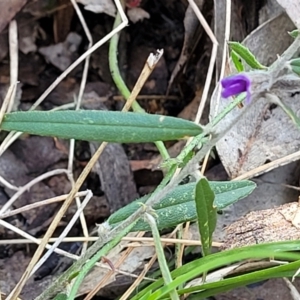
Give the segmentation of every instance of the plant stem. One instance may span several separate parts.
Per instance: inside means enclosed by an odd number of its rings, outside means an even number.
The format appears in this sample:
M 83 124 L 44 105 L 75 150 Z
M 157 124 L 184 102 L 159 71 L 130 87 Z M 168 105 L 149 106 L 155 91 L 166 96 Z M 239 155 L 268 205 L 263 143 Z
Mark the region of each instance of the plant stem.
M 203 142 L 204 137 L 208 134 L 208 130 L 212 130 L 226 115 L 240 103 L 244 100 L 245 96 L 244 94 L 241 94 L 238 96 L 215 117 L 206 127 L 206 131 L 205 129 L 201 134 L 197 136 L 186 146 L 184 148 L 178 156 L 177 155 L 176 161 L 183 162 L 190 152 L 197 146 Z
M 160 236 L 159 232 L 157 228 L 156 222 L 154 218 L 151 214 L 146 212 L 145 214 L 145 218 L 149 225 L 150 225 L 153 237 L 157 256 L 162 276 L 166 285 L 167 285 L 173 281 L 171 274 L 166 261 L 163 248 L 160 240 Z M 172 300 L 179 300 L 179 297 L 176 291 L 176 289 L 170 291 L 170 296 Z
M 299 51 L 300 45 L 300 36 L 298 33 L 298 35 L 293 42 L 279 58 L 270 66 L 269 70 L 272 77 L 276 79 L 277 78 L 279 74 L 285 66 L 288 61 Z
M 293 110 L 284 103 L 281 100 L 278 96 L 273 94 L 267 93 L 266 94 L 266 99 L 270 101 L 270 102 L 275 104 L 279 106 L 290 118 L 297 127 L 300 128 L 300 120 Z
M 111 38 L 109 48 L 109 64 L 112 77 L 118 89 L 124 98 L 127 100 L 131 94 L 124 81 L 121 75 L 118 64 L 118 60 L 117 56 L 118 50 L 119 34 L 116 34 Z M 167 150 L 162 141 L 156 141 L 155 144 L 161 155 L 164 161 L 170 157 Z M 132 108 L 134 112 L 141 113 L 146 113 L 144 109 L 143 109 L 136 100 L 132 104 Z M 119 12 L 115 19 L 113 28 L 117 27 L 122 22 Z

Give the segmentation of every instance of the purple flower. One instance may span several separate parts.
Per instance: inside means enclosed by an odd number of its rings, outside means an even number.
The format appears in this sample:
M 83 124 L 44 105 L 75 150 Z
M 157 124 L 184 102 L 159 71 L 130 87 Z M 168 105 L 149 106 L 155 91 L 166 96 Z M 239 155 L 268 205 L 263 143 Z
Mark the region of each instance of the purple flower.
M 246 97 L 246 101 L 247 105 L 249 103 L 251 99 L 249 98 L 251 97 L 250 88 L 251 83 L 250 79 L 247 75 L 240 73 L 241 74 L 231 76 L 223 79 L 221 80 L 221 84 L 223 88 L 222 93 L 222 97 L 227 98 L 231 96 L 237 95 L 243 92 L 247 93 Z

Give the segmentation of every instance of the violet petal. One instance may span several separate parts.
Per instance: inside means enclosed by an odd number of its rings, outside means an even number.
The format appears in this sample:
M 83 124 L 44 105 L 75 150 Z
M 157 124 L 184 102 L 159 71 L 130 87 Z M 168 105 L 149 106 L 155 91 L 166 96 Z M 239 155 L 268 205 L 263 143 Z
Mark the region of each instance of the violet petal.
M 245 74 L 239 74 L 232 76 L 222 79 L 221 84 L 223 88 L 222 95 L 222 97 L 227 98 L 231 96 L 237 95 L 243 92 L 247 93 L 246 99 L 246 103 L 249 103 L 251 95 L 250 90 L 251 82 L 249 77 Z

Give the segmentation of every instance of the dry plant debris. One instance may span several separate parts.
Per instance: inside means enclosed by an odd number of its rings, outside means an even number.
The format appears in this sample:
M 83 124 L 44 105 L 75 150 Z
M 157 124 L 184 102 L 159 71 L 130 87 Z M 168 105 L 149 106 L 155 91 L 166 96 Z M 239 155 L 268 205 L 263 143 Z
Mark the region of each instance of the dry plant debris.
M 300 240 L 299 219 L 299 213 L 300 207 L 298 202 L 294 202 L 292 203 L 288 203 L 275 208 L 259 211 L 254 211 L 248 214 L 244 217 L 228 226 L 226 229 L 226 235 L 222 249 L 229 249 L 263 243 L 292 240 Z

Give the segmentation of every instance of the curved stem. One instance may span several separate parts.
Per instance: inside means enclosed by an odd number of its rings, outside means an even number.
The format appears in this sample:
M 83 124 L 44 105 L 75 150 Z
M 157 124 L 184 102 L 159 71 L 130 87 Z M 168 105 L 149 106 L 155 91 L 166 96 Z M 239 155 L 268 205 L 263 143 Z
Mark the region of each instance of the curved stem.
M 118 89 L 122 95 L 126 100 L 129 98 L 131 93 L 125 83 L 121 75 L 118 64 L 118 57 L 117 59 L 118 50 L 119 34 L 116 34 L 111 38 L 109 48 L 109 65 L 112 77 Z M 156 141 L 155 144 L 161 155 L 164 160 L 170 158 L 167 150 L 162 141 Z M 144 109 L 141 107 L 137 101 L 133 101 L 132 106 L 133 111 L 139 113 L 146 113 Z M 118 26 L 121 22 L 121 18 L 119 12 L 115 19 L 114 28 Z

